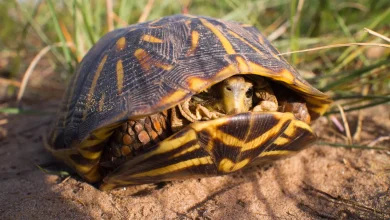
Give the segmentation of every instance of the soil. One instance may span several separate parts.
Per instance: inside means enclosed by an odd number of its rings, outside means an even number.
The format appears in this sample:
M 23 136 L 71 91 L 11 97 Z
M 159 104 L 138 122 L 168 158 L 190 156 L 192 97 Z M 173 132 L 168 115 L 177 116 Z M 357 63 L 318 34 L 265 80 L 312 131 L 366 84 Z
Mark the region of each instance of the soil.
M 281 160 L 264 167 L 255 167 L 230 175 L 224 176 L 127 187 L 105 192 L 100 191 L 80 178 L 54 159 L 44 148 L 41 135 L 47 132 L 47 128 L 53 117 L 52 115 L 32 114 L 0 115 L 0 200 L 0 219 L 220 219 L 390 219 L 390 150 L 346 149 L 316 144 L 287 159 Z M 371 145 L 390 148 L 388 137 L 390 133 L 390 106 L 381 106 L 362 111 L 362 129 L 359 144 Z M 345 135 L 339 132 L 326 117 L 322 117 L 313 126 L 319 135 L 322 142 L 345 143 Z M 58 103 L 30 107 L 46 112 L 54 112 Z M 352 131 L 356 130 L 357 112 L 346 114 Z M 71 176 L 60 176 L 59 172 L 69 171 Z M 341 123 L 341 118 L 336 115 Z

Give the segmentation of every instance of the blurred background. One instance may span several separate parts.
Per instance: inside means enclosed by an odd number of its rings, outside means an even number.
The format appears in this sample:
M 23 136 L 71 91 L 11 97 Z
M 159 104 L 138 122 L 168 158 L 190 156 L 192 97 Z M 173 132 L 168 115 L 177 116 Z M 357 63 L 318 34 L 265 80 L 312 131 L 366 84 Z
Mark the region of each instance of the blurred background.
M 390 0 L 359 0 L 355 1 L 341 0 L 257 0 L 146 0 L 142 1 L 128 0 L 62 0 L 0 0 L 0 104 L 8 103 L 0 107 L 0 112 L 15 114 L 24 113 L 21 109 L 21 100 L 27 103 L 36 103 L 54 99 L 58 100 L 75 68 L 85 54 L 100 37 L 111 30 L 137 23 L 179 13 L 210 16 L 227 20 L 233 20 L 253 25 L 265 34 L 276 48 L 282 53 L 320 47 L 326 47 L 300 53 L 282 55 L 299 69 L 300 73 L 317 88 L 330 94 L 337 103 L 341 103 L 345 112 L 354 111 L 378 105 L 388 105 L 390 98 L 390 67 L 389 56 L 390 52 L 388 38 L 390 31 Z M 327 114 L 338 114 L 341 110 L 334 105 Z M 345 46 L 352 43 L 368 44 L 364 46 Z M 8 105 L 17 99 L 19 105 Z M 370 34 L 365 28 L 372 30 L 378 34 Z M 332 47 L 343 43 L 343 47 Z
M 189 215 L 188 219 L 224 219 L 230 215 L 234 219 L 390 219 L 390 38 L 390 0 L 41 0 L 0 0 L 0 162 L 0 205 L 0 219 L 46 219 L 54 219 L 62 216 L 72 219 L 123 219 L 127 218 L 184 219 Z M 100 37 L 111 30 L 169 15 L 180 13 L 209 16 L 253 25 L 264 33 L 285 58 L 314 86 L 330 95 L 335 102 L 326 114 L 311 125 L 320 138 L 314 145 L 291 158 L 249 172 L 200 180 L 179 181 L 165 186 L 141 186 L 125 188 L 112 193 L 101 192 L 81 180 L 62 166 L 58 166 L 43 146 L 43 138 L 52 122 L 67 84 L 79 62 L 87 52 Z

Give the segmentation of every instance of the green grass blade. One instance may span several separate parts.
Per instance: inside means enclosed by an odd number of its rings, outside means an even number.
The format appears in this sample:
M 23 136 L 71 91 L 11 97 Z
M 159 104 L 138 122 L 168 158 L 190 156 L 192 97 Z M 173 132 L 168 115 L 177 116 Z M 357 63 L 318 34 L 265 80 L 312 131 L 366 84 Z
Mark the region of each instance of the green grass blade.
M 340 79 L 330 83 L 321 89 L 320 90 L 325 92 L 337 87 L 341 85 L 344 85 L 352 80 L 357 78 L 361 76 L 370 72 L 370 71 L 383 65 L 385 65 L 389 63 L 389 60 L 384 60 L 377 62 L 377 63 L 370 66 L 364 67 L 358 70 L 354 71 L 350 74 Z
M 345 107 L 344 112 L 349 112 L 359 110 L 376 106 L 384 104 L 390 102 L 390 98 L 386 98 L 388 99 L 382 99 L 378 101 L 369 103 L 370 104 L 361 105 L 356 107 L 346 108 Z M 341 113 L 338 111 L 330 111 L 325 114 L 325 115 L 336 114 Z
M 351 148 L 358 149 L 375 150 L 382 150 L 389 151 L 390 149 L 390 148 L 382 147 L 383 146 L 377 147 L 372 147 L 365 145 L 350 145 L 338 143 L 322 142 L 318 142 L 315 144 L 320 145 L 326 145 L 334 147 L 338 147 Z
M 52 18 L 53 19 L 53 23 L 56 33 L 63 45 L 62 48 L 65 58 L 67 65 L 68 63 L 68 68 L 70 72 L 73 72 L 73 67 L 72 63 L 71 52 L 69 48 L 66 44 L 67 43 L 64 35 L 62 31 L 61 30 L 58 18 L 57 17 L 55 8 L 53 4 L 52 0 L 47 0 Z
M 91 44 L 95 44 L 96 42 L 96 40 L 94 36 L 94 32 L 90 23 L 89 22 L 88 16 L 86 11 L 85 9 L 86 5 L 80 4 L 80 3 L 76 1 L 77 8 L 80 10 L 84 23 L 85 28 L 87 35 L 88 36 L 91 43 Z

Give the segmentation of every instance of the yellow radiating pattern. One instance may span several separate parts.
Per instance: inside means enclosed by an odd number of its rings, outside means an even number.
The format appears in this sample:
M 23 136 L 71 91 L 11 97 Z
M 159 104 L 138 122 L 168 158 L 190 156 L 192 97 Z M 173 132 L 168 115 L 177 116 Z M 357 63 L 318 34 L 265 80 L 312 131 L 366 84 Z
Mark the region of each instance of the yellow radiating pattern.
M 206 157 L 192 159 L 184 161 L 181 162 L 156 169 L 145 172 L 135 174 L 130 176 L 134 178 L 139 177 L 152 176 L 156 176 L 174 172 L 178 170 L 184 169 L 195 166 L 209 164 L 213 164 L 212 160 L 210 156 L 206 156 Z
M 230 54 L 234 54 L 236 53 L 232 46 L 230 42 L 218 28 L 216 27 L 205 19 L 201 18 L 200 17 L 200 21 L 215 34 L 222 44 L 222 45 L 227 53 Z
M 180 152 L 175 154 L 171 157 L 169 159 L 175 158 L 186 154 L 196 150 L 200 148 L 201 147 L 197 144 L 192 146 L 188 148 L 187 148 L 184 150 Z
M 105 93 L 102 93 L 102 95 L 99 101 L 98 111 L 101 112 L 104 110 L 105 98 Z
M 236 60 L 238 64 L 238 69 L 239 69 L 241 73 L 247 73 L 251 72 L 247 63 L 242 57 L 236 57 Z
M 98 80 L 103 69 L 103 68 L 108 56 L 106 55 L 105 55 L 99 64 L 99 65 L 94 75 L 94 77 L 90 88 L 88 93 L 87 98 L 86 108 L 83 113 L 83 120 L 85 120 L 86 116 L 91 104 L 94 100 L 93 99 L 95 89 L 97 84 L 97 80 Z
M 276 150 L 274 151 L 268 151 L 262 152 L 259 156 L 259 157 L 272 156 L 277 156 L 290 155 L 297 152 L 292 151 L 284 150 Z
M 260 44 L 264 45 L 264 38 L 260 35 L 258 35 L 258 39 L 260 43 Z
M 173 65 L 168 64 L 164 64 L 156 60 L 153 60 L 153 65 L 162 69 L 167 70 L 171 70 L 173 67 Z
M 159 104 L 161 106 L 169 105 L 170 104 L 177 103 L 178 100 L 182 100 L 187 94 L 187 92 L 182 90 L 178 90 L 174 92 L 173 93 L 162 98 Z
M 194 30 L 194 31 L 191 32 L 191 48 L 188 50 L 187 55 L 187 56 L 192 55 L 195 51 L 198 45 L 199 41 L 199 32 Z
M 116 67 L 117 84 L 117 88 L 118 94 L 121 94 L 122 93 L 123 85 L 124 75 L 124 71 L 122 61 L 120 58 L 117 62 Z
M 227 31 L 236 38 L 248 45 L 250 47 L 258 53 L 261 54 L 263 54 L 259 49 L 255 47 L 250 43 L 246 40 L 234 32 L 230 30 Z
M 262 145 L 269 140 L 270 137 L 272 137 L 278 133 L 283 125 L 287 120 L 291 120 L 293 117 L 293 115 L 291 114 L 283 114 L 281 118 L 280 115 L 281 114 L 274 114 L 273 117 L 277 117 L 276 115 L 280 116 L 276 119 L 274 120 L 278 120 L 278 123 L 273 127 L 258 137 L 249 142 L 245 143 L 243 143 L 243 147 L 242 152 L 249 150 L 255 149 L 257 146 L 261 146 Z
M 144 35 L 143 35 L 141 39 L 144 41 L 152 43 L 163 43 L 163 40 L 159 38 L 155 37 L 151 35 L 146 34 Z
M 250 162 L 250 159 L 248 158 L 236 163 L 227 158 L 223 158 L 225 159 L 222 159 L 218 166 L 218 170 L 222 172 L 227 173 L 233 172 L 242 168 Z
M 195 131 L 191 129 L 189 129 L 185 134 L 179 137 L 175 138 L 171 137 L 159 143 L 158 147 L 152 151 L 149 152 L 143 155 L 143 159 L 145 160 L 155 155 L 163 154 L 169 152 L 178 148 L 184 145 L 189 142 L 197 139 L 197 137 Z
M 195 91 L 197 92 L 202 90 L 203 89 L 208 87 L 209 81 L 198 77 L 190 77 L 187 81 L 188 87 L 192 90 L 190 91 Z
M 282 137 L 278 137 L 274 142 L 274 144 L 279 145 L 284 145 L 288 143 L 290 141 L 292 141 L 288 138 Z
M 116 46 L 117 50 L 123 50 L 125 48 L 126 44 L 126 38 L 124 37 L 122 37 L 118 39 L 116 43 Z
M 217 73 L 216 72 L 216 77 L 218 78 L 222 78 L 224 79 L 238 72 L 237 71 L 237 70 L 234 65 L 230 64 L 229 65 L 225 67 Z
M 84 150 L 80 148 L 79 151 L 79 152 L 83 157 L 88 159 L 93 160 L 100 158 L 100 157 L 102 153 L 101 151 L 95 152 L 90 151 L 86 150 Z

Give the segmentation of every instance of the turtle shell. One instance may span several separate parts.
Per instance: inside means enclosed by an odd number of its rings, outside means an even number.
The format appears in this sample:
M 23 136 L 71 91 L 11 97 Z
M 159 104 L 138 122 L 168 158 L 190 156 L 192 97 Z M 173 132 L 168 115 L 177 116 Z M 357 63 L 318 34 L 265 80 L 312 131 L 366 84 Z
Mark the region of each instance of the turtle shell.
M 69 164 L 91 182 L 102 179 L 96 172 L 103 147 L 101 143 L 111 135 L 114 129 L 126 120 L 141 118 L 173 107 L 188 98 L 231 76 L 241 74 L 251 74 L 263 76 L 281 84 L 299 94 L 305 101 L 312 120 L 316 119 L 325 112 L 331 102 L 328 96 L 320 92 L 305 81 L 291 65 L 287 62 L 261 33 L 253 27 L 234 22 L 198 16 L 174 15 L 112 31 L 100 39 L 86 55 L 80 64 L 69 85 L 60 108 L 57 119 L 47 140 L 47 146 L 55 155 Z M 77 167 L 72 161 L 78 161 Z

